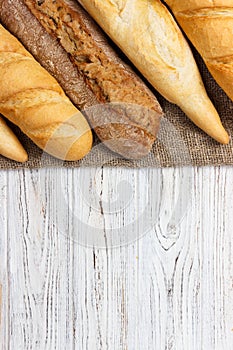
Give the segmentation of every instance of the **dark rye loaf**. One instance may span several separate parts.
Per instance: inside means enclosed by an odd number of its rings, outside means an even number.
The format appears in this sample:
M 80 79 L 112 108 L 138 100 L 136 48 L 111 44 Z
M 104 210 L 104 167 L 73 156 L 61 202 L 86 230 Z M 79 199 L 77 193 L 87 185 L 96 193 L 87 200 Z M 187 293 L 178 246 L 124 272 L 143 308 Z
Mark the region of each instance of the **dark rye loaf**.
M 86 113 L 88 119 L 99 138 L 111 149 L 127 158 L 141 158 L 149 152 L 154 142 L 158 131 L 160 118 L 162 114 L 161 109 L 156 98 L 132 70 L 129 66 L 124 63 L 110 46 L 106 37 L 89 16 L 75 1 L 55 0 L 57 1 L 0 0 L 0 20 L 24 45 L 44 67 L 56 78 L 75 105 Z

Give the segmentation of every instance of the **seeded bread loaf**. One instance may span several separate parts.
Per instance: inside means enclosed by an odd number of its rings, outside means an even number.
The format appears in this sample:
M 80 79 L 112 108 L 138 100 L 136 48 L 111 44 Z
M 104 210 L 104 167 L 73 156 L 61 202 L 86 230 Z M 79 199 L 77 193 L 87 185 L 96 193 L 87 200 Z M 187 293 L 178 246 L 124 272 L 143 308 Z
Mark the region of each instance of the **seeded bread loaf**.
M 84 112 L 99 138 L 111 149 L 127 158 L 141 158 L 149 152 L 156 138 L 162 113 L 161 108 L 156 98 L 141 80 L 137 76 L 128 65 L 123 62 L 112 48 L 106 37 L 86 12 L 74 1 L 24 1 L 0 0 L 0 19 L 22 42 L 33 55 L 59 82 L 66 93 L 77 107 Z

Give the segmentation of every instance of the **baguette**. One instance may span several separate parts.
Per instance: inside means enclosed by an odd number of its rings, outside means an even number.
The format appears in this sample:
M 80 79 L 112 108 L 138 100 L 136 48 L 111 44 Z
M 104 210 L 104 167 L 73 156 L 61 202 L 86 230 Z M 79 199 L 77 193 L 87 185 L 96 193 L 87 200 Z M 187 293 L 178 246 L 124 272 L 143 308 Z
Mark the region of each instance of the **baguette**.
M 233 40 L 233 1 L 221 0 L 212 1 L 202 0 L 166 0 L 166 3 L 169 5 L 181 27 L 202 57 L 208 69 L 216 81 L 229 97 L 233 101 L 233 48 L 232 44 Z
M 7 158 L 14 160 L 18 162 L 25 162 L 29 159 L 27 153 L 15 135 L 12 131 L 7 125 L 6 123 L 0 115 L 0 155 L 1 155 Z
M 167 9 L 159 0 L 80 0 L 80 2 L 89 13 L 98 23 L 111 38 L 122 50 L 148 80 L 167 100 L 178 105 L 194 123 L 212 137 L 221 143 L 226 144 L 229 142 L 229 137 L 222 125 L 217 112 L 207 95 L 196 64 L 191 51 L 179 28 L 171 15 Z
M 14 36 L 9 33 L 4 27 L 0 25 L 0 113 L 16 125 L 41 148 L 55 157 L 68 160 L 78 160 L 85 156 L 92 146 L 92 133 L 86 120 L 83 116 L 74 106 L 66 96 L 58 83 L 31 55 Z
M 137 159 L 147 155 L 156 139 L 162 114 L 162 110 L 156 98 L 142 81 L 111 47 L 105 35 L 78 3 L 64 0 L 39 2 L 35 1 L 24 1 L 0 0 L 0 19 L 4 24 L 24 45 L 43 66 L 57 79 L 68 96 L 77 107 L 84 112 L 99 138 L 111 149 L 127 158 Z

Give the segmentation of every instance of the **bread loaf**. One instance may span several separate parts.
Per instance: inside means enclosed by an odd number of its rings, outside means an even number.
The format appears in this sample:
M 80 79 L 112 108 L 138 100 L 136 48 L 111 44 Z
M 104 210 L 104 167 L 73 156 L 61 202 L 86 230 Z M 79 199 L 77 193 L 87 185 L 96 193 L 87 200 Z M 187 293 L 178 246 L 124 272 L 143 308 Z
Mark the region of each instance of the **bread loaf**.
M 97 135 L 108 147 L 127 158 L 141 158 L 149 152 L 155 140 L 159 127 L 162 111 L 156 98 L 127 64 L 122 61 L 110 45 L 106 37 L 82 7 L 74 1 L 24 1 L 0 0 L 0 19 L 9 30 L 14 33 L 33 55 L 59 82 L 66 93 L 72 101 L 80 110 L 84 111 Z
M 0 117 L 0 155 L 19 162 L 25 162 L 29 159 L 27 153 L 15 135 L 12 131 L 8 126 L 1 116 Z
M 170 7 L 180 25 L 190 40 L 199 52 L 206 64 L 210 72 L 216 81 L 233 101 L 233 44 L 233 0 L 218 0 L 214 1 L 204 0 L 166 0 L 166 2 Z
M 86 120 L 83 116 L 74 106 L 66 96 L 57 82 L 29 53 L 16 38 L 0 25 L 0 112 L 18 127 L 42 149 L 56 157 L 68 160 L 77 160 L 85 156 L 91 148 L 92 142 L 92 133 Z
M 207 95 L 196 64 L 191 51 L 179 28 L 166 7 L 159 0 L 78 0 L 104 30 L 129 58 L 154 87 L 168 100 L 178 105 L 196 125 L 202 129 L 213 138 L 222 143 L 228 143 L 229 137 L 222 125 L 217 112 Z

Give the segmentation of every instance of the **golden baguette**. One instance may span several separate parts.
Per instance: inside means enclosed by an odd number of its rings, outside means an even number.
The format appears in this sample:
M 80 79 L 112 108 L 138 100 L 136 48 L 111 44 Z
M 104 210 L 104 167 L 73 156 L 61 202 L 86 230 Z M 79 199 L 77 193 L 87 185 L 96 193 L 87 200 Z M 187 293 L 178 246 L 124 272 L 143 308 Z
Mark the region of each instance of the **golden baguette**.
M 192 43 L 199 52 L 206 64 L 210 72 L 216 81 L 233 101 L 233 99 L 233 23 L 233 0 L 218 0 L 214 1 L 204 0 L 165 0 L 170 7 L 180 25 Z
M 178 26 L 165 6 L 159 0 L 78 0 L 110 37 L 122 50 L 153 86 L 169 101 L 178 105 L 194 123 L 212 137 L 221 143 L 226 144 L 229 142 L 229 137 L 222 125 L 218 114 L 208 97 L 192 53 Z
M 1 116 L 0 117 L 0 154 L 7 158 L 14 160 L 18 162 L 25 162 L 29 159 L 27 153 L 15 135 L 12 131 L 7 125 Z
M 21 44 L 18 40 L 0 25 L 0 112 L 18 127 L 41 148 L 55 157 L 68 160 L 78 160 L 84 157 L 90 151 L 92 144 L 92 134 L 88 124 L 83 115 L 77 110 L 66 96 L 58 83 L 31 55 Z

